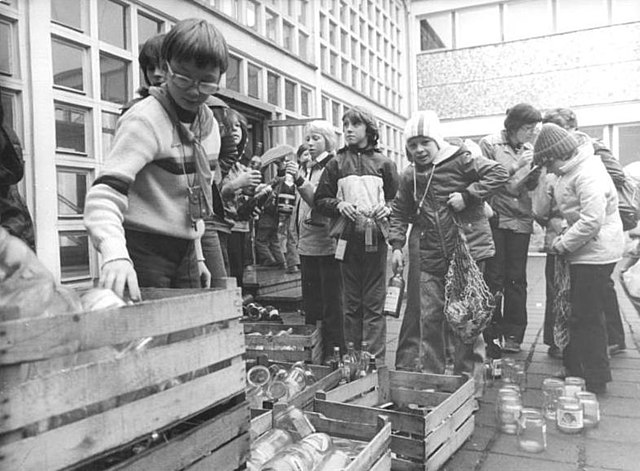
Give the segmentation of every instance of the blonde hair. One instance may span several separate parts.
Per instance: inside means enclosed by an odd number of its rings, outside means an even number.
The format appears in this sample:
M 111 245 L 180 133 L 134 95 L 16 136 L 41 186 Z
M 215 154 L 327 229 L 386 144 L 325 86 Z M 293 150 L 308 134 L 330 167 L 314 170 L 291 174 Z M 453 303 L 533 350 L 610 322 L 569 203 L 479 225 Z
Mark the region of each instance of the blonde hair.
M 336 149 L 337 145 L 337 141 L 336 136 L 335 129 L 331 123 L 325 120 L 316 120 L 309 123 L 305 126 L 304 132 L 305 136 L 312 134 L 318 134 L 324 137 L 325 141 L 325 150 L 328 152 L 332 152 Z

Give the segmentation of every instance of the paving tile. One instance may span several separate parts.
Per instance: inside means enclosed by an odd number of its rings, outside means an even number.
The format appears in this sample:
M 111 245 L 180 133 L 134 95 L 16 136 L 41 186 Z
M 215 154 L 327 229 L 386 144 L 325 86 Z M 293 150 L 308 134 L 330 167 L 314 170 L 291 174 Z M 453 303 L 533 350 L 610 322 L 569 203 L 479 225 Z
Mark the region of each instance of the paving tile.
M 640 418 L 640 407 L 638 407 L 638 400 L 636 399 L 620 397 L 613 397 L 606 395 L 599 398 L 600 409 L 602 417 L 621 417 Z
M 630 471 L 638 471 L 640 468 L 640 446 L 638 446 L 638 440 L 636 437 L 636 443 L 613 443 L 587 439 L 585 442 L 585 454 L 587 466 L 600 467 L 600 468 Z
M 532 458 L 569 463 L 577 463 L 581 446 L 582 438 L 578 435 L 567 435 L 554 432 L 555 426 L 547 426 L 547 449 L 543 452 L 534 456 L 530 453 L 520 450 L 517 443 L 517 436 L 513 435 L 500 434 L 494 442 L 491 448 L 491 453 L 519 456 L 526 458 Z
M 474 471 L 482 458 L 482 454 L 481 452 L 464 449 L 461 449 L 452 456 L 443 466 L 439 471 Z
M 640 438 L 639 434 L 640 428 L 640 418 L 634 417 L 626 417 L 603 415 L 601 413 L 601 420 L 599 424 L 596 428 L 585 430 L 584 434 L 587 439 L 608 442 L 615 442 L 615 446 L 622 444 L 633 444 L 640 449 Z M 639 463 L 638 469 L 640 469 L 640 460 Z
M 528 457 L 509 455 L 494 453 L 490 453 L 483 462 L 480 470 L 483 471 L 574 471 L 578 469 L 577 467 L 565 462 L 561 462 L 544 459 L 544 452 L 533 457 Z
M 493 427 L 484 426 L 480 425 L 476 425 L 472 434 L 468 440 L 464 444 L 462 448 L 467 450 L 480 451 L 486 451 L 490 443 L 492 438 L 499 432 Z

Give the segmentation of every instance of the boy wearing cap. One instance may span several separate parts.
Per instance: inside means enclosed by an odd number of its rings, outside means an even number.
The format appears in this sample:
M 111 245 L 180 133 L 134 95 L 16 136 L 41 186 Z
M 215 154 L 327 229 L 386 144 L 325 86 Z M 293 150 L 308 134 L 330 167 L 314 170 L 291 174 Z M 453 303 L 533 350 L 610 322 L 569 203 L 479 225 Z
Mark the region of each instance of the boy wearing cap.
M 601 160 L 594 153 L 593 145 L 587 140 L 581 144 L 571 133 L 551 122 L 543 125 L 534 147 L 534 162 L 559 176 L 552 190 L 558 206 L 569 227 L 551 242 L 551 252 L 566 258 L 570 265 L 570 286 L 571 320 L 569 324 L 569 342 L 563 353 L 564 375 L 584 377 L 587 390 L 596 393 L 604 393 L 611 376 L 607 351 L 607 336 L 604 313 L 607 282 L 611 275 L 617 261 L 621 259 L 624 242 L 622 224 L 618 211 L 618 199 L 616 189 Z
M 402 172 L 398 191 L 392 205 L 389 242 L 393 248 L 392 265 L 394 271 L 403 265 L 403 249 L 409 224 L 414 223 L 409 238 L 408 298 L 396 355 L 396 368 L 440 374 L 445 372 L 447 342 L 454 346 L 454 370 L 455 374 L 466 373 L 482 380 L 483 343 L 480 337 L 472 344 L 465 344 L 446 325 L 444 311 L 445 296 L 444 289 L 446 272 L 456 244 L 458 227 L 464 231 L 471 254 L 479 264 L 493 255 L 495 250 L 488 220 L 484 210 L 484 200 L 503 186 L 509 177 L 506 169 L 499 163 L 481 156 L 475 157 L 463 146 L 451 146 L 443 138 L 438 117 L 432 110 L 418 112 L 408 121 L 404 133 L 407 155 L 413 163 Z

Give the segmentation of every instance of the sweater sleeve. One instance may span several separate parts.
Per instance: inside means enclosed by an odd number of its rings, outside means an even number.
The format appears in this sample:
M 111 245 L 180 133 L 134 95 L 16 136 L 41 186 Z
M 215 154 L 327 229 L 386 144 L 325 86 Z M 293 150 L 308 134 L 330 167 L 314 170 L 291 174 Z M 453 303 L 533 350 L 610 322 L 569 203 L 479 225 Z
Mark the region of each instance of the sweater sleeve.
M 337 197 L 339 172 L 338 159 L 334 158 L 326 166 L 322 174 L 314 195 L 314 203 L 319 213 L 329 217 L 338 217 L 340 214 L 337 208 L 340 201 Z
M 498 190 L 503 187 L 508 179 L 508 173 L 504 166 L 494 160 L 489 159 L 483 156 L 473 157 L 468 153 L 465 157 L 466 165 L 471 167 L 475 176 L 475 180 L 465 189 L 471 197 L 476 200 L 483 200 L 490 196 Z
M 146 118 L 131 110 L 119 120 L 112 148 L 106 159 L 104 170 L 88 191 L 85 203 L 84 222 L 93 244 L 103 257 L 103 262 L 119 259 L 129 259 L 123 228 L 124 215 L 128 207 L 128 191 L 140 170 L 153 160 L 159 149 L 159 140 L 154 128 Z
M 399 182 L 399 178 L 397 168 L 395 162 L 389 159 L 386 164 L 385 173 L 383 177 L 384 182 L 383 187 L 384 188 L 385 200 L 390 203 L 394 198 L 398 190 Z

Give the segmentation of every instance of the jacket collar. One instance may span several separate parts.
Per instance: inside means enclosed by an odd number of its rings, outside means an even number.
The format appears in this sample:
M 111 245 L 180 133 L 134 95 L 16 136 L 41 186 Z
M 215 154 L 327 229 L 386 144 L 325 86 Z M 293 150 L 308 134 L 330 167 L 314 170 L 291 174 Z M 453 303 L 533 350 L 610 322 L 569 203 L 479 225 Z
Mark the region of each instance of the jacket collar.
M 558 172 L 563 175 L 570 173 L 576 170 L 582 163 L 590 158 L 594 157 L 594 152 L 593 145 L 589 142 L 585 142 L 579 146 L 577 153 L 567 160 L 563 165 L 559 167 Z

